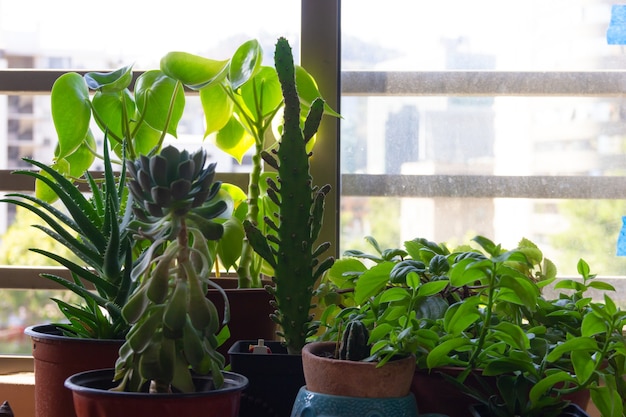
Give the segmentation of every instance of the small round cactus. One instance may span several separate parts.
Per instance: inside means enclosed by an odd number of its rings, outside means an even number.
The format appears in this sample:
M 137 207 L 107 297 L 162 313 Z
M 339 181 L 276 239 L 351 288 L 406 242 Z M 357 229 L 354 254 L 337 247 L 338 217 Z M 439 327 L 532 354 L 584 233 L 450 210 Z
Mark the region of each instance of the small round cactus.
M 348 322 L 343 333 L 342 339 L 339 352 L 339 358 L 343 360 L 361 361 L 369 356 L 370 352 L 370 348 L 368 344 L 369 332 L 361 320 L 353 320 Z

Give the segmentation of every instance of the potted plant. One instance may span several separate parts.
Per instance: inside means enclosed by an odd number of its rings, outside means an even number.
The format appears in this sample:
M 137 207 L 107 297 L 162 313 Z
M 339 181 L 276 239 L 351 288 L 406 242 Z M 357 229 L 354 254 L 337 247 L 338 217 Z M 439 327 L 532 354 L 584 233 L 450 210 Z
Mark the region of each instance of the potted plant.
M 309 170 L 310 153 L 306 147 L 316 132 L 324 112 L 324 101 L 318 98 L 312 102 L 306 121 L 301 125 L 301 110 L 296 79 L 296 69 L 287 39 L 281 38 L 277 41 L 274 60 L 284 102 L 284 121 L 281 138 L 272 153 L 265 151 L 261 155 L 267 164 L 277 170 L 277 176 L 268 176 L 267 196 L 275 209 L 275 213 L 266 213 L 263 227 L 248 219 L 243 223 L 249 243 L 270 267 L 273 272 L 271 285 L 267 287 L 274 300 L 273 305 L 276 311 L 271 317 L 279 326 L 279 335 L 284 341 L 284 352 L 279 351 L 276 345 L 271 355 L 260 355 L 248 354 L 248 348 L 252 341 L 242 341 L 234 345 L 229 352 L 233 369 L 243 373 L 251 379 L 248 395 L 266 405 L 280 415 L 289 414 L 297 391 L 304 383 L 300 352 L 307 341 L 316 331 L 317 327 L 310 310 L 317 280 L 332 263 L 332 258 L 318 260 L 329 247 L 328 243 L 316 244 L 322 221 L 325 195 L 329 192 L 329 186 L 319 187 L 314 185 Z M 281 395 L 271 394 L 270 386 L 281 391 Z M 292 378 L 291 382 L 286 383 L 280 378 Z M 272 374 L 263 374 L 266 369 Z
M 279 135 L 276 119 L 284 109 L 284 102 L 276 67 L 262 66 L 263 51 L 257 40 L 251 40 L 241 45 L 229 62 L 216 62 L 196 55 L 173 51 L 162 58 L 161 65 L 163 72 L 193 90 L 198 90 L 204 112 L 206 129 L 205 135 L 213 135 L 215 145 L 240 163 L 245 155 L 252 149 L 252 164 L 247 193 L 240 201 L 240 206 L 231 220 L 224 237 L 219 244 L 219 253 L 222 266 L 236 269 L 240 288 L 262 287 L 261 274 L 272 275 L 272 271 L 244 237 L 243 222 L 247 221 L 256 224 L 264 234 L 272 227 L 264 224 L 264 217 L 272 214 L 274 209 L 267 197 L 264 197 L 265 177 L 262 154 L 276 147 L 276 142 Z M 296 117 L 303 122 L 315 99 L 321 96 L 315 80 L 303 67 L 295 65 L 295 81 L 298 92 L 300 112 Z M 323 112 L 330 115 L 340 116 L 324 103 Z M 314 137 L 307 139 L 307 150 L 312 151 L 315 141 Z
M 199 95 L 205 119 L 205 137 L 210 135 L 217 147 L 240 162 L 245 154 L 253 147 L 252 166 L 247 194 L 233 184 L 224 184 L 222 190 L 231 194 L 235 205 L 232 216 L 224 222 L 225 233 L 218 243 L 218 258 L 222 268 L 237 270 L 237 283 L 223 282 L 232 305 L 230 327 L 233 340 L 252 338 L 274 339 L 275 325 L 267 318 L 272 310 L 268 304 L 271 296 L 263 290 L 262 274 L 271 275 L 271 269 L 252 249 L 245 238 L 242 224 L 246 218 L 265 230 L 264 215 L 271 210 L 271 202 L 262 196 L 266 181 L 260 153 L 275 146 L 276 116 L 283 108 L 282 96 L 275 68 L 261 66 L 263 55 L 259 41 L 251 40 L 241 44 L 229 59 L 213 59 L 182 52 L 170 52 L 163 57 L 158 70 L 147 71 L 138 77 L 131 93 L 132 67 L 128 66 L 108 73 L 66 74 L 58 79 L 53 90 L 53 114 L 59 135 L 57 162 L 52 166 L 66 175 L 91 165 L 96 152 L 89 126 L 92 120 L 103 130 L 110 130 L 109 139 L 118 152 L 125 146 L 128 159 L 133 160 L 140 154 L 158 150 L 167 135 L 176 137 L 177 126 L 184 111 L 187 92 Z M 304 116 L 313 100 L 320 95 L 314 78 L 301 67 L 296 67 L 298 88 Z M 214 303 L 221 304 L 221 295 L 209 293 Z M 325 113 L 336 115 L 329 107 L 325 106 Z M 89 99 L 89 89 L 97 93 Z M 308 143 L 310 151 L 314 142 L 313 138 Z M 251 308 L 259 314 L 248 314 Z
M 112 366 L 129 326 L 122 316 L 121 309 L 136 286 L 130 275 L 133 258 L 133 244 L 126 227 L 130 219 L 125 188 L 125 170 L 114 174 L 107 147 L 104 148 L 104 178 L 95 178 L 87 172 L 84 177 L 92 196 L 86 196 L 70 181 L 45 164 L 29 159 L 25 160 L 42 171 L 20 170 L 15 174 L 31 176 L 46 186 L 61 203 L 59 207 L 33 195 L 20 193 L 7 194 L 1 201 L 27 209 L 38 216 L 45 224 L 35 226 L 76 255 L 76 259 L 66 259 L 52 252 L 35 248 L 30 249 L 57 262 L 68 270 L 73 278 L 69 281 L 55 274 L 43 274 L 44 278 L 51 280 L 77 294 L 82 301 L 79 305 L 71 305 L 60 300 L 54 300 L 67 319 L 67 323 L 43 324 L 29 327 L 26 332 L 33 340 L 36 415 L 57 417 L 74 415 L 70 392 L 62 386 L 65 379 L 76 372 L 88 369 Z M 91 355 L 84 355 L 87 350 Z
M 531 241 L 523 239 L 516 249 L 508 251 L 481 236 L 474 238 L 480 249 L 467 245 L 453 251 L 420 238 L 405 243 L 405 250 L 378 250 L 379 255 L 368 255 L 357 251 L 347 252 L 353 257 L 337 261 L 328 275 L 334 287 L 339 288 L 347 302 L 375 296 L 382 291 L 394 291 L 392 305 L 405 303 L 410 292 L 406 284 L 406 277 L 414 273 L 419 276 L 421 289 L 426 298 L 416 304 L 415 315 L 408 316 L 416 329 L 415 350 L 418 366 L 413 389 L 422 412 L 441 412 L 450 416 L 467 415 L 469 405 L 477 401 L 504 406 L 513 404 L 517 408 L 506 411 L 524 415 L 558 415 L 571 400 L 585 404 L 590 392 L 595 402 L 605 415 L 620 413 L 622 401 L 614 401 L 624 392 L 620 382 L 623 372 L 623 314 L 607 295 L 602 303 L 593 302 L 585 293 L 590 288 L 610 291 L 610 286 L 596 279 L 583 260 L 578 267 L 583 281 L 559 280 L 555 286 L 561 293 L 555 300 L 543 298 L 541 289 L 555 281 L 556 268 Z M 353 256 L 374 260 L 374 266 L 366 266 Z M 445 392 L 445 398 L 437 396 L 436 391 Z M 567 294 L 562 290 L 572 290 L 573 294 Z
M 410 391 L 416 363 L 415 353 L 418 343 L 416 320 L 416 308 L 424 298 L 429 296 L 425 292 L 428 286 L 421 286 L 418 274 L 412 273 L 406 277 L 406 287 L 401 289 L 393 286 L 386 287 L 354 306 L 344 307 L 328 321 L 334 310 L 331 306 L 325 310 L 321 322 L 327 329 L 319 339 L 337 338 L 335 342 L 311 342 L 303 348 L 303 364 L 306 386 L 302 388 L 293 410 L 301 413 L 308 406 L 322 407 L 329 405 L 344 410 L 342 415 L 350 416 L 374 409 L 381 415 L 417 415 L 415 399 Z M 318 402 L 325 405 L 314 404 Z
M 66 380 L 66 386 L 73 391 L 75 408 L 79 417 L 96 415 L 173 415 L 177 413 L 197 416 L 199 408 L 208 416 L 237 416 L 240 394 L 247 384 L 246 377 L 222 371 L 225 358 L 216 350 L 223 336 L 216 308 L 205 296 L 208 286 L 217 287 L 209 278 L 215 252 L 210 246 L 223 234 L 223 226 L 214 220 L 220 216 L 227 216 L 228 204 L 219 194 L 221 183 L 214 182 L 215 164 L 206 165 L 206 152 L 201 150 L 191 153 L 168 146 L 152 157 L 144 156 L 128 162 L 129 184 L 135 216 L 129 227 L 143 251 L 132 267 L 131 278 L 140 284 L 122 309 L 123 316 L 131 324 L 114 369 L 90 371 L 74 375 Z

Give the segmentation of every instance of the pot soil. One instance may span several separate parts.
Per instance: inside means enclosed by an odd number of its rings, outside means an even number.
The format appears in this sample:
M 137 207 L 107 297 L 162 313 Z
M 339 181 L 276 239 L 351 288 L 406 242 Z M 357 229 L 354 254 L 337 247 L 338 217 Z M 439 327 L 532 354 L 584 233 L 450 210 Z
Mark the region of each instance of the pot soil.
M 25 334 L 30 336 L 33 344 L 32 351 L 34 359 L 35 389 L 35 417 L 75 417 L 71 391 L 64 387 L 64 381 L 70 376 L 76 373 L 92 369 L 113 367 L 118 357 L 118 351 L 124 340 L 109 340 L 76 338 L 64 336 L 62 332 L 55 325 L 37 325 L 26 328 Z
M 248 381 L 244 376 L 230 372 L 224 372 L 225 382 L 221 389 L 206 389 L 212 386 L 211 376 L 194 376 L 197 392 L 190 393 L 157 394 L 110 391 L 116 384 L 112 381 L 115 369 L 103 369 L 79 373 L 72 376 L 66 380 L 65 384 L 73 393 L 74 406 L 78 417 L 118 417 L 122 416 L 143 417 L 238 417 L 241 391 L 247 386 Z
M 314 392 L 330 395 L 365 398 L 393 398 L 404 397 L 409 394 L 415 367 L 415 360 L 413 356 L 387 362 L 383 367 L 376 367 L 377 363 L 342 360 L 332 358 L 335 348 L 335 342 L 317 342 L 307 344 L 302 351 L 303 367 L 307 390 Z

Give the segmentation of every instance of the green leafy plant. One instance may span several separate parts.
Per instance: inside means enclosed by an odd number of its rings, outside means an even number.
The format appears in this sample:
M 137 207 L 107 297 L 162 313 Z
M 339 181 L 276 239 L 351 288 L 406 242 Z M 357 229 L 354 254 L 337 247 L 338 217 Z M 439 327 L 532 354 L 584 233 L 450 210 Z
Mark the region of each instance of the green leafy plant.
M 82 298 L 82 305 L 71 305 L 59 299 L 54 300 L 69 322 L 56 324 L 68 335 L 87 338 L 122 339 L 128 330 L 128 325 L 122 316 L 121 309 L 126 303 L 136 284 L 130 277 L 133 258 L 133 242 L 126 228 L 131 217 L 127 204 L 127 192 L 125 186 L 125 169 L 115 175 L 106 145 L 105 145 L 104 160 L 104 178 L 98 179 L 86 172 L 85 180 L 89 185 L 91 197 L 81 193 L 73 183 L 45 164 L 29 159 L 25 160 L 42 171 L 21 170 L 14 173 L 30 176 L 46 185 L 60 201 L 62 208 L 29 194 L 13 193 L 0 201 L 26 208 L 40 218 L 46 225 L 34 225 L 76 255 L 78 260 L 67 259 L 51 251 L 34 248 L 30 249 L 58 263 L 70 270 L 72 282 L 53 274 L 43 274 L 44 278 L 51 280 L 70 290 Z M 89 283 L 93 285 L 95 292 L 87 287 Z
M 321 187 L 314 186 L 309 169 L 310 153 L 307 149 L 307 144 L 315 135 L 324 111 L 324 101 L 319 98 L 314 100 L 302 127 L 300 121 L 301 109 L 296 80 L 296 69 L 290 47 L 286 39 L 280 38 L 276 45 L 275 66 L 282 89 L 284 100 L 284 123 L 282 135 L 277 147 L 272 153 L 263 152 L 262 156 L 267 163 L 277 170 L 278 180 L 268 179 L 268 196 L 278 209 L 271 218 L 267 214 L 263 222 L 271 229 L 266 234 L 251 220 L 244 221 L 244 229 L 252 247 L 273 269 L 273 285 L 268 288 L 275 300 L 276 311 L 272 318 L 281 326 L 280 334 L 284 339 L 289 353 L 299 353 L 309 337 L 315 333 L 318 327 L 310 312 L 315 283 L 334 261 L 331 256 L 320 261 L 319 257 L 331 246 L 327 241 L 316 247 L 316 243 L 322 223 L 325 198 L 330 189 L 328 185 Z
M 261 153 L 276 147 L 276 137 L 280 136 L 276 115 L 280 114 L 284 106 L 279 80 L 275 69 L 262 65 L 263 51 L 257 40 L 249 40 L 240 45 L 229 59 L 213 59 L 174 50 L 161 58 L 160 68 L 145 72 L 138 77 L 131 91 L 133 77 L 131 65 L 107 73 L 91 72 L 83 76 L 74 72 L 65 74 L 56 81 L 52 91 L 52 114 L 59 140 L 53 165 L 55 170 L 69 177 L 79 175 L 92 164 L 97 155 L 94 138 L 89 126 L 93 120 L 102 131 L 107 131 L 112 146 L 119 155 L 124 147 L 128 160 L 134 160 L 141 154 L 149 155 L 158 152 L 167 136 L 176 137 L 178 124 L 183 114 L 188 94 L 198 94 L 202 105 L 206 129 L 204 136 L 211 137 L 217 147 L 241 163 L 244 155 L 252 149 L 252 165 L 247 194 L 235 186 L 225 184 L 223 190 L 231 193 L 235 206 L 232 217 L 224 222 L 225 232 L 218 245 L 219 258 L 223 268 L 237 270 L 240 287 L 261 287 L 261 273 L 272 274 L 271 268 L 258 257 L 245 239 L 242 223 L 247 220 L 258 225 L 265 232 L 269 231 L 262 218 L 274 209 L 273 202 L 264 196 L 265 176 Z M 300 117 L 303 122 L 312 103 L 320 94 L 315 79 L 302 67 L 296 66 L 296 79 L 301 107 Z M 54 197 L 40 184 L 37 193 L 44 199 Z M 324 113 L 339 116 L 325 104 Z M 315 137 L 306 143 L 310 152 L 314 144 Z M 96 92 L 90 100 L 90 90 Z
M 223 225 L 215 220 L 220 216 L 228 216 L 228 203 L 218 195 L 222 183 L 214 182 L 215 163 L 206 165 L 206 152 L 202 149 L 191 154 L 168 145 L 152 157 L 143 156 L 127 163 L 135 217 L 130 226 L 135 238 L 143 245 L 143 250 L 133 267 L 131 277 L 140 284 L 121 311 L 123 316 L 132 326 L 122 347 L 116 366 L 115 380 L 120 381 L 117 390 L 141 391 L 146 383 L 150 381 L 150 392 L 171 392 L 173 388 L 183 392 L 195 391 L 191 371 L 203 374 L 211 373 L 216 388 L 223 383 L 224 358 L 216 349 L 228 334 L 225 325 L 221 330 L 216 307 L 205 295 L 209 286 L 222 289 L 208 278 L 215 255 L 214 243 L 223 235 Z M 224 322 L 228 321 L 228 302 L 222 290 L 226 305 Z
M 558 415 L 568 403 L 570 396 L 583 390 L 590 390 L 594 402 L 605 416 L 621 416 L 623 412 L 625 339 L 622 333 L 625 315 L 606 294 L 602 302 L 593 300 L 588 290 L 613 291 L 613 287 L 597 278 L 583 259 L 578 262 L 579 279 L 556 279 L 556 266 L 531 242 L 523 238 L 513 250 L 507 250 L 482 236 L 478 236 L 469 244 L 450 251 L 445 244 L 436 244 L 420 238 L 405 242 L 403 249 L 381 249 L 372 237 L 367 238 L 375 252 L 348 251 L 329 270 L 319 292 L 320 300 L 328 305 L 321 320 L 326 331 L 321 338 L 333 339 L 346 321 L 356 316 L 368 325 L 372 347 L 370 359 L 381 360 L 408 352 L 415 353 L 418 367 L 436 372 L 444 367 L 455 367 L 465 370 L 457 377 L 447 377 L 451 384 L 483 404 L 495 416 L 539 416 Z M 559 293 L 556 299 L 545 299 L 543 289 L 552 284 Z
M 235 215 L 229 220 L 225 234 L 219 244 L 220 259 L 224 267 L 235 269 L 239 278 L 239 287 L 261 287 L 261 273 L 272 275 L 272 267 L 262 263 L 262 257 L 257 256 L 248 241 L 244 239 L 243 222 L 248 221 L 258 226 L 263 233 L 270 233 L 271 226 L 265 224 L 264 218 L 272 213 L 276 208 L 270 198 L 265 197 L 266 179 L 262 155 L 276 147 L 276 138 L 280 137 L 279 128 L 276 118 L 285 108 L 277 69 L 261 65 L 263 52 L 256 39 L 242 44 L 229 61 L 217 63 L 200 56 L 178 52 L 169 53 L 161 60 L 161 68 L 167 74 L 192 89 L 199 91 L 207 128 L 204 135 L 213 135 L 216 146 L 241 163 L 243 156 L 252 149 L 252 168 L 245 200 L 239 200 Z M 303 124 L 315 100 L 321 96 L 315 80 L 303 67 L 295 66 L 295 79 L 300 109 L 295 117 Z M 311 151 L 315 142 L 315 136 L 306 139 L 307 150 Z M 323 104 L 323 113 L 338 116 L 328 105 Z M 220 68 L 219 74 L 215 75 L 216 67 Z

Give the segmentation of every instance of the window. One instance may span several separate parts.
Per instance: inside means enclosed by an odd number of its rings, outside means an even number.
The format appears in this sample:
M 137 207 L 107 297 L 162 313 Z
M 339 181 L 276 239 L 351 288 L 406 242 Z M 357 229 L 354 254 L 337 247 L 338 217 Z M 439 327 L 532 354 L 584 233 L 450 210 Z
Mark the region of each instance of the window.
M 607 44 L 606 33 L 611 13 L 610 1 L 584 1 L 516 2 L 489 0 L 472 1 L 414 2 L 409 10 L 403 1 L 388 1 L 383 9 L 363 0 L 342 0 L 342 85 L 341 170 L 342 176 L 341 249 L 364 247 L 363 236 L 371 233 L 385 247 L 398 247 L 403 241 L 417 237 L 455 244 L 481 233 L 509 247 L 525 236 L 538 244 L 566 276 L 576 274 L 576 261 L 583 256 L 600 275 L 624 275 L 626 260 L 615 256 L 616 241 L 626 209 L 621 178 L 626 173 L 624 104 L 621 87 L 626 60 L 622 47 Z
M 135 60 L 137 68 L 150 67 L 163 52 L 180 49 L 217 54 L 221 45 L 259 36 L 268 51 L 279 34 L 294 40 L 302 64 L 316 75 L 326 98 L 343 114 L 342 122 L 326 121 L 321 135 L 335 139 L 340 129 L 341 144 L 334 140 L 321 141 L 315 149 L 313 172 L 316 183 L 331 183 L 342 198 L 329 198 L 324 238 L 336 242 L 336 252 L 360 246 L 365 235 L 374 235 L 384 247 L 399 246 L 404 240 L 419 236 L 438 241 L 461 242 L 479 232 L 510 246 L 523 236 L 535 241 L 558 265 L 562 274 L 574 274 L 575 261 L 582 255 L 600 275 L 625 275 L 626 261 L 615 256 L 615 241 L 626 209 L 623 176 L 626 170 L 623 95 L 626 90 L 626 59 L 622 47 L 607 44 L 605 36 L 612 4 L 606 0 L 567 0 L 516 2 L 497 0 L 418 2 L 388 0 L 384 6 L 372 0 L 309 0 L 236 1 L 202 6 L 189 0 L 181 0 L 176 23 L 165 31 L 157 20 L 148 20 L 147 26 L 155 31 L 120 34 L 103 29 L 109 40 L 97 42 L 86 36 L 34 36 L 34 9 L 50 17 L 56 7 L 45 2 L 0 0 L 0 61 L 9 68 L 114 68 Z M 46 93 L 59 72 L 37 71 L 33 73 L 1 71 L 0 80 L 0 115 L 9 107 L 30 109 L 27 98 L 42 99 L 42 104 L 33 103 L 33 121 L 45 114 Z M 0 149 L 0 158 L 38 152 L 50 142 L 50 133 L 38 132 L 36 123 L 32 129 L 34 149 L 20 148 L 27 140 L 13 142 L 7 150 Z M 0 275 L 0 289 L 44 285 L 33 273 L 12 268 L 13 275 Z M 95 24 L 112 25 L 117 7 L 108 7 L 95 19 L 86 19 L 83 27 L 73 27 L 74 33 L 97 32 Z M 0 188 L 20 189 L 28 185 L 16 184 L 6 170 L 0 174 Z M 174 15 L 160 1 L 151 2 L 156 15 Z M 123 19 L 145 12 L 125 3 Z M 39 27 L 51 29 L 69 26 L 47 18 Z M 10 16 L 28 14 L 30 23 L 19 26 Z M 29 118 L 20 116 L 10 126 L 21 125 L 30 126 Z M 140 53 L 128 47 L 129 39 L 139 39 Z M 66 7 L 83 7 L 83 2 L 66 1 Z M 0 126 L 5 132 L 9 122 L 0 117 Z M 247 14 L 239 4 L 257 8 Z M 278 9 L 287 11 L 287 18 L 277 16 Z M 341 49 L 341 76 L 337 74 Z M 0 211 L 0 226 L 7 223 Z M 226 30 L 213 25 L 228 23 Z M 211 8 L 200 14 L 198 7 Z

